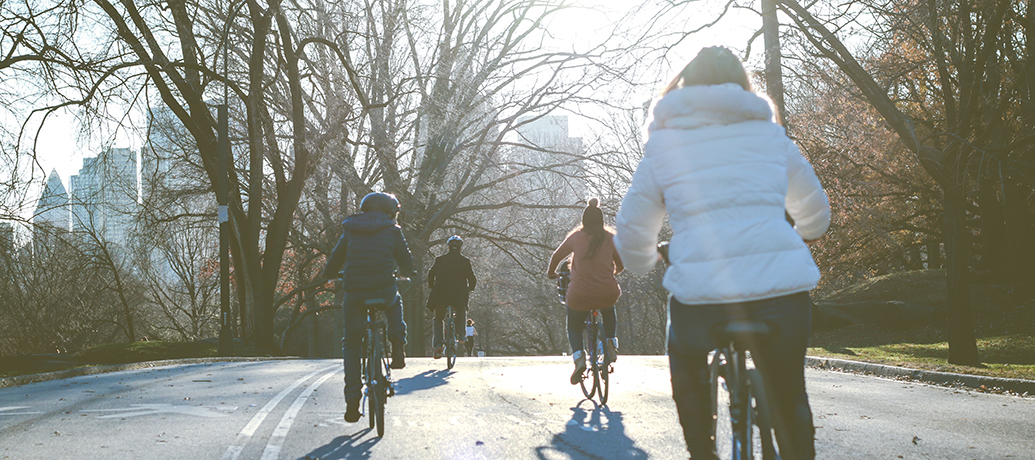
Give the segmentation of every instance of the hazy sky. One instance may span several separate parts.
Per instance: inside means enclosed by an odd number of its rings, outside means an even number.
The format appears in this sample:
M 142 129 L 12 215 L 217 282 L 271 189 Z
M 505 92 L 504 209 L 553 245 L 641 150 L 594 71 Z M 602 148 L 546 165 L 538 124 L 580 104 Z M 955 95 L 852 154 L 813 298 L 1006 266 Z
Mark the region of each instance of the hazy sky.
M 81 166 L 83 158 L 96 156 L 102 148 L 109 146 L 138 148 L 142 143 L 140 135 L 134 135 L 124 130 L 114 132 L 110 127 L 101 129 L 86 140 L 79 135 L 77 121 L 69 114 L 50 116 L 37 142 L 39 168 L 34 168 L 34 186 L 41 188 L 52 170 L 56 169 L 68 189 L 70 176 L 76 174 Z M 555 40 L 568 43 L 577 48 L 579 44 L 595 42 L 600 33 L 608 32 L 615 24 L 624 25 L 636 20 L 625 13 L 627 7 L 641 2 L 606 0 L 582 0 L 576 2 L 587 8 L 570 10 L 556 18 L 548 27 Z M 667 80 L 673 72 L 694 56 L 701 47 L 728 44 L 731 48 L 742 49 L 752 29 L 760 27 L 760 19 L 751 12 L 733 10 L 731 18 L 708 30 L 680 43 L 667 55 L 668 69 L 658 69 L 659 80 Z M 701 21 L 713 15 L 726 2 L 704 1 L 692 3 L 693 7 L 683 11 L 682 17 L 665 17 L 676 24 L 668 26 L 675 32 L 695 27 L 694 20 Z M 578 117 L 569 116 L 572 136 L 583 136 L 589 128 Z M 657 87 L 643 88 L 642 94 L 633 96 L 645 101 L 658 91 Z M 34 202 L 26 212 L 31 213 Z M 39 196 L 37 191 L 29 196 Z

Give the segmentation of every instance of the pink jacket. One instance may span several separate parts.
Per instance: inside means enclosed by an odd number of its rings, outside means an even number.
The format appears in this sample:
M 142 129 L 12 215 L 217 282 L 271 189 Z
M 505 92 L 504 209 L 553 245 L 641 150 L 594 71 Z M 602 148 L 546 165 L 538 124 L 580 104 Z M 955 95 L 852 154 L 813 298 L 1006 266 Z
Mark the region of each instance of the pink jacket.
M 615 248 L 611 234 L 606 235 L 598 251 L 592 257 L 586 258 L 590 243 L 590 233 L 580 230 L 569 235 L 552 255 L 548 272 L 553 274 L 557 267 L 569 254 L 573 254 L 571 266 L 571 278 L 566 297 L 568 307 L 577 311 L 587 311 L 607 308 L 613 306 L 621 295 L 621 290 L 614 276 L 625 269 Z

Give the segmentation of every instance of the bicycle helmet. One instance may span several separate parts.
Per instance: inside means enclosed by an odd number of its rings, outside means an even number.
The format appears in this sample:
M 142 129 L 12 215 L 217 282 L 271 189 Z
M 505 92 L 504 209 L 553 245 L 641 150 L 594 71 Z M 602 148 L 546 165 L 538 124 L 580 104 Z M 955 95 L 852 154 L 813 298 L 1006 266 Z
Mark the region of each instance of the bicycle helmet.
M 377 192 L 373 192 L 368 194 L 362 199 L 360 207 L 360 212 L 380 211 L 392 216 L 396 215 L 400 210 L 400 203 L 393 194 Z
M 447 246 L 451 249 L 456 248 L 458 249 L 462 247 L 463 241 L 461 237 L 457 235 L 453 235 L 447 239 Z

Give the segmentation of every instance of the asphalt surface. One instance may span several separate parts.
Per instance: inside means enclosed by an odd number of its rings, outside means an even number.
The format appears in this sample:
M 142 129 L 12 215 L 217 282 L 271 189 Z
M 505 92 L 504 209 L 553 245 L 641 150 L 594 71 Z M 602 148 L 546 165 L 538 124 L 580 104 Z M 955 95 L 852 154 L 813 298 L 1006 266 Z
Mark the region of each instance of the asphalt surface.
M 383 439 L 367 428 L 367 418 L 353 425 L 343 422 L 342 376 L 338 360 L 280 360 L 179 363 L 40 381 L 0 389 L 0 458 L 73 458 L 77 459 L 166 458 L 174 459 L 373 458 L 515 458 L 544 459 L 685 458 L 680 428 L 675 414 L 665 357 L 622 356 L 616 366 L 608 406 L 583 400 L 580 390 L 567 383 L 571 363 L 564 357 L 462 358 L 451 372 L 442 360 L 410 358 L 407 368 L 393 374 L 398 390 L 386 408 L 388 426 Z M 848 459 L 899 458 L 990 459 L 1035 457 L 1035 399 L 882 378 L 810 369 L 806 377 L 817 430 L 817 458 Z

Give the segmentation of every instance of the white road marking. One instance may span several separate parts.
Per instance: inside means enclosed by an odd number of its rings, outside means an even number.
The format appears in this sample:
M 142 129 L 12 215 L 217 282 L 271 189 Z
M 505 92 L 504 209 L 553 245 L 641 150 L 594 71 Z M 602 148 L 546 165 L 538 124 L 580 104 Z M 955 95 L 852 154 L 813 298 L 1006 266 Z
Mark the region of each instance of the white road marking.
M 111 414 L 98 417 L 99 418 L 125 418 L 146 415 L 151 415 L 167 413 L 174 413 L 179 414 L 213 418 L 214 417 L 225 417 L 229 415 L 228 412 L 233 412 L 237 407 L 201 406 L 190 406 L 166 404 L 131 404 L 129 408 L 89 410 L 83 410 L 80 412 L 107 412 Z
M 276 460 L 279 456 L 282 446 L 295 419 L 309 397 L 320 385 L 332 376 L 340 372 L 336 370 L 328 373 L 309 386 L 301 393 L 287 410 L 279 423 L 275 428 L 262 455 L 261 460 Z
M 340 364 L 335 364 L 315 371 L 297 380 L 291 385 L 278 394 L 272 399 L 257 413 L 253 417 L 249 422 L 237 435 L 234 442 L 226 451 L 221 459 L 224 460 L 236 460 L 240 455 L 247 443 L 267 416 L 289 393 L 309 379 L 316 375 L 329 369 L 340 367 Z
M 7 415 L 26 415 L 41 414 L 44 412 L 8 412 L 11 411 L 15 411 L 23 409 L 27 409 L 31 406 L 11 406 L 9 407 L 0 407 L 0 416 Z

